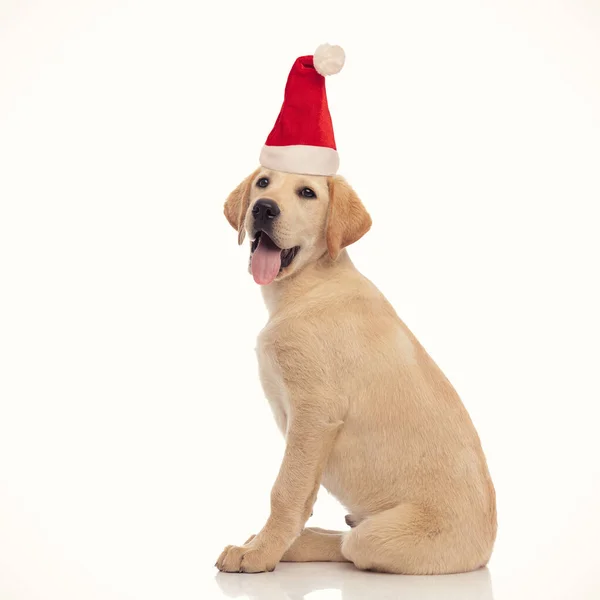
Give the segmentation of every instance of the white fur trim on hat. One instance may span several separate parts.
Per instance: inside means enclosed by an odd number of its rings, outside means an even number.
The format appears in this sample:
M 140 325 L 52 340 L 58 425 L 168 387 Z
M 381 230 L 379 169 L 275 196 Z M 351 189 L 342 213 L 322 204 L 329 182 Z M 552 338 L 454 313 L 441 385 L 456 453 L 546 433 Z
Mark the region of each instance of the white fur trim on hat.
M 337 151 L 333 148 L 305 145 L 271 146 L 265 145 L 262 149 L 259 162 L 264 167 L 275 170 L 292 173 L 311 175 L 331 176 L 336 174 L 339 166 L 339 157 Z
M 345 59 L 345 51 L 339 46 L 326 43 L 319 46 L 314 53 L 313 60 L 314 67 L 321 75 L 326 76 L 338 73 L 344 65 Z

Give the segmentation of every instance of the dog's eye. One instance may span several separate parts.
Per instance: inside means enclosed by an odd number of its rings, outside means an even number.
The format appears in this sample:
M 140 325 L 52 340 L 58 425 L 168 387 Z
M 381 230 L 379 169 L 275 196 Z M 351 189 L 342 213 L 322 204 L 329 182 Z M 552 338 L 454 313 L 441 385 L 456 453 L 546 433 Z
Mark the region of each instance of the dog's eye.
M 256 184 L 258 188 L 266 188 L 269 184 L 269 179 L 265 177 L 263 177 L 258 180 Z
M 299 194 L 301 197 L 308 198 L 315 198 L 316 196 L 315 192 L 310 188 L 309 187 L 305 187 L 300 190 L 299 189 Z

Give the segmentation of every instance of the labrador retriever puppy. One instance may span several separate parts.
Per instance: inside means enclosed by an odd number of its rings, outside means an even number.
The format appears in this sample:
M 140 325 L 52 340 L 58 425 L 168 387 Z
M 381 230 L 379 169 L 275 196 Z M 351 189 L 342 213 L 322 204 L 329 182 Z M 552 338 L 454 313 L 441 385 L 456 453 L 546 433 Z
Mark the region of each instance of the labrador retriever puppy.
M 261 382 L 286 445 L 282 465 L 271 492 L 271 513 L 262 530 L 241 546 L 227 546 L 215 564 L 221 571 L 253 573 L 273 570 L 280 561 L 350 561 L 360 569 L 407 574 L 439 574 L 469 571 L 484 566 L 490 558 L 497 530 L 495 493 L 478 435 L 456 391 L 378 289 L 354 267 L 345 248 L 366 234 L 372 221 L 356 193 L 342 177 L 305 176 L 260 168 L 248 177 L 227 197 L 224 213 L 242 243 L 247 232 L 250 239 L 250 273 L 261 286 L 270 319 L 259 335 L 257 349 Z M 345 521 L 352 528 L 344 532 L 305 527 L 321 484 L 350 511 Z

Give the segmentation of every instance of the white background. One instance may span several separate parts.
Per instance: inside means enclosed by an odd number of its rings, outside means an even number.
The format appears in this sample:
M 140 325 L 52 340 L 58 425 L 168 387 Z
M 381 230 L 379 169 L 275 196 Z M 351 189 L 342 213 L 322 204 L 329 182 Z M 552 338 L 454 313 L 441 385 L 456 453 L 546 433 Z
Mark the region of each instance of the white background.
M 599 339 L 600 65 L 600 6 L 596 0 L 408 2 L 226 2 L 114 0 L 0 0 L 0 596 L 4 599 L 214 599 L 225 595 L 262 598 L 545 598 L 594 598 L 600 593 Z M 327 83 L 343 173 L 356 188 L 374 218 L 374 227 L 350 252 L 358 267 L 379 286 L 459 391 L 480 433 L 498 493 L 499 535 L 489 570 L 464 576 L 425 579 L 357 573 L 351 566 L 286 565 L 265 576 L 217 575 L 213 564 L 224 545 L 242 542 L 261 527 L 284 445 L 259 386 L 253 347 L 266 316 L 259 289 L 246 272 L 247 256 L 221 214 L 227 193 L 256 166 L 259 151 L 277 115 L 291 62 L 326 40 L 345 46 L 347 66 Z M 311 524 L 343 529 L 343 509 L 322 490 Z

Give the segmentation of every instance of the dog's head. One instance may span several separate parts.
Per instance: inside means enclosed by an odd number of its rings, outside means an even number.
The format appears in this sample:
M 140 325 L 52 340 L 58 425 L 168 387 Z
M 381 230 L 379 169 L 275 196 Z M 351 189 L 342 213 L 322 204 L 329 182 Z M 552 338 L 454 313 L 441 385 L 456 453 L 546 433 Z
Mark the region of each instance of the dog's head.
M 288 276 L 327 253 L 335 260 L 342 249 L 361 238 L 371 226 L 371 219 L 355 192 L 341 176 L 332 177 L 301 175 L 259 168 L 242 182 L 229 196 L 225 203 L 224 212 L 228 221 L 238 232 L 238 244 L 242 243 L 247 232 L 251 241 L 250 270 L 256 282 L 263 285 Z

